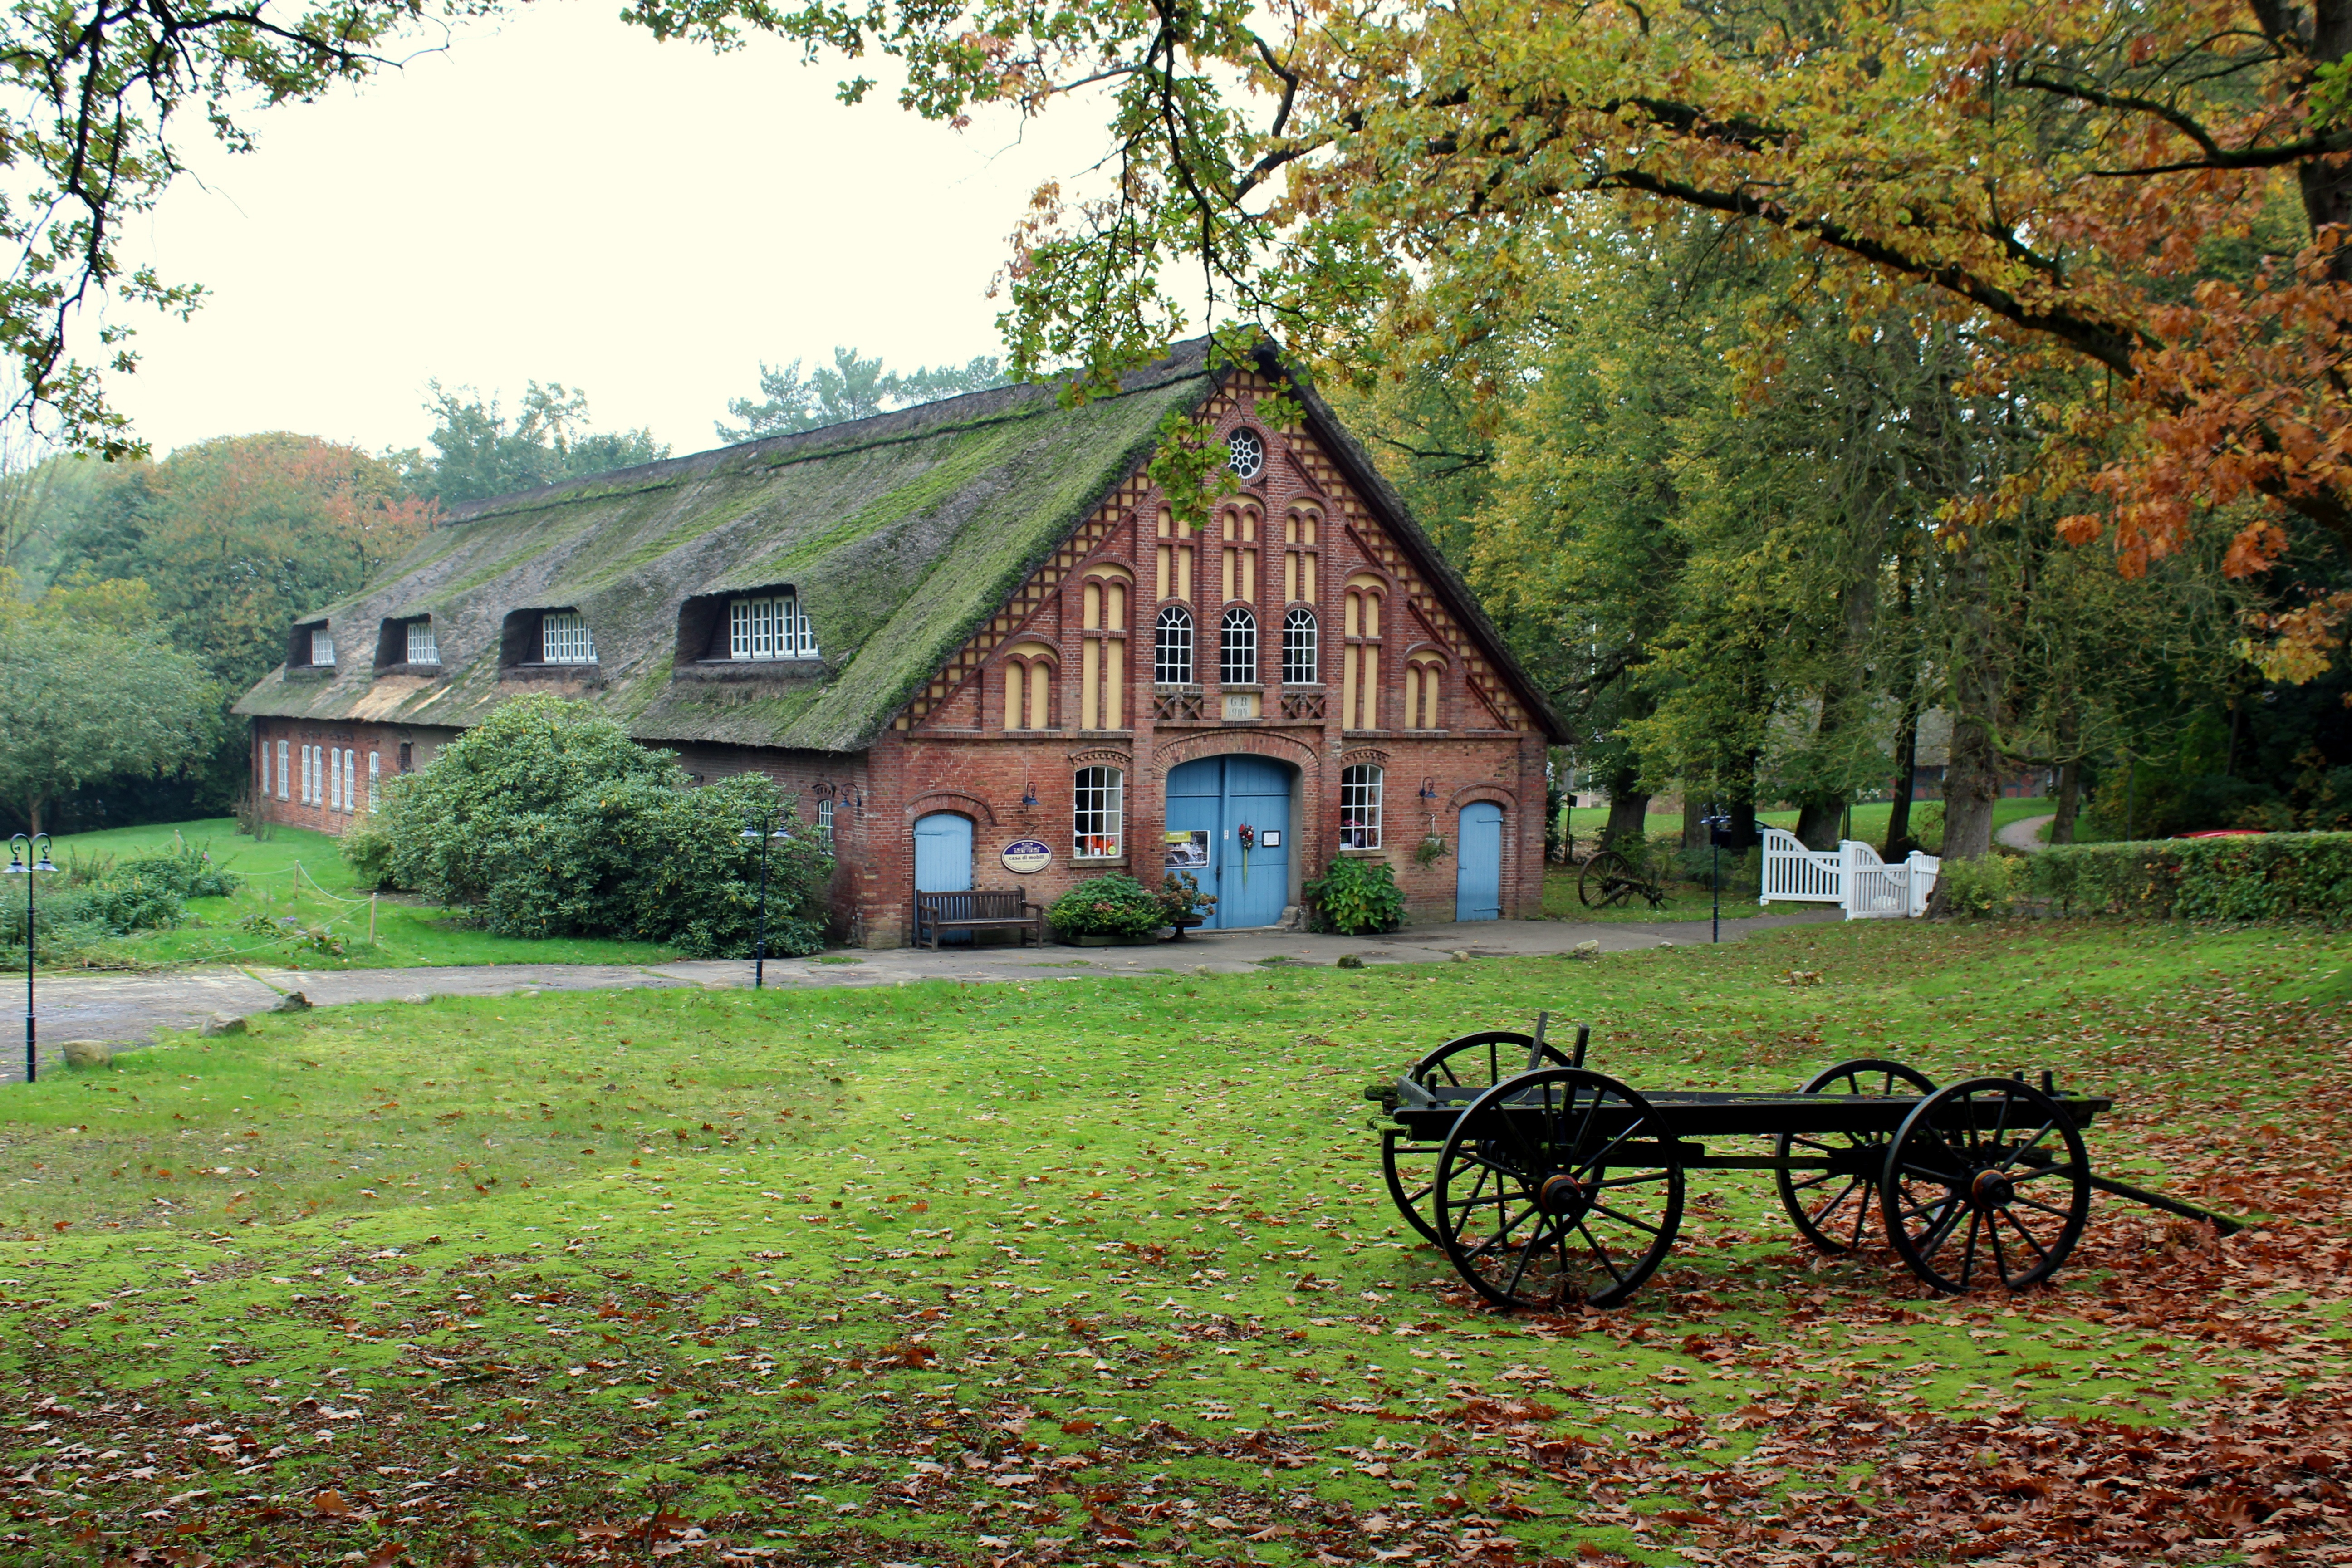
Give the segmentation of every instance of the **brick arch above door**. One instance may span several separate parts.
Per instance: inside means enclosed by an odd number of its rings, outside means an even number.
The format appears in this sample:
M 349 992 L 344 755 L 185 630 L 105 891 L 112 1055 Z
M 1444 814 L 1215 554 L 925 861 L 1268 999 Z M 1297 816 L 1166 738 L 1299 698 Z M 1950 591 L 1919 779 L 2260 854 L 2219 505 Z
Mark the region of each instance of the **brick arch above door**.
M 1509 810 L 1516 810 L 1518 802 L 1516 793 L 1504 786 L 1489 783 L 1480 783 L 1462 786 L 1454 791 L 1448 800 L 1448 807 L 1455 810 L 1473 802 L 1486 801 L 1499 805 Z
M 1233 754 L 1254 754 L 1293 766 L 1311 776 L 1322 757 L 1314 746 L 1283 734 L 1249 731 L 1223 731 L 1192 735 L 1160 750 L 1153 759 L 1154 769 L 1162 775 L 1184 763 L 1208 757 Z
M 951 812 L 970 816 L 977 823 L 994 828 L 998 825 L 992 809 L 982 798 L 959 791 L 935 790 L 919 795 L 908 803 L 904 813 L 907 823 L 910 826 L 920 817 L 937 812 Z

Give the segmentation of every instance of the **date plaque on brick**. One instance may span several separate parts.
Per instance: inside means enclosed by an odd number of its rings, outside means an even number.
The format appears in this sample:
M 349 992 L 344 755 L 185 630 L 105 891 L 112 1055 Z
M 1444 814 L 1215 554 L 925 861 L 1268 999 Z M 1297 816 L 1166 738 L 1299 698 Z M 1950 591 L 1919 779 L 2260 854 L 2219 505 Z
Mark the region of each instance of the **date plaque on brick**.
M 1009 843 L 1002 852 L 1002 864 L 1009 870 L 1016 874 L 1032 874 L 1045 869 L 1051 862 L 1051 850 L 1045 843 L 1032 838 Z

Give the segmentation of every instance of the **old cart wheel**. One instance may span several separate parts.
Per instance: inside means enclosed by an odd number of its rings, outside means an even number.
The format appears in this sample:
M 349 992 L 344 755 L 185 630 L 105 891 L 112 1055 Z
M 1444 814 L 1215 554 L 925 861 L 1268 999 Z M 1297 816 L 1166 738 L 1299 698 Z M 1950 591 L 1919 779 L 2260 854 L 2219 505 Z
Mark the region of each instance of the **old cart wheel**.
M 1891 1133 L 1880 1131 L 1811 1135 L 1782 1133 L 1776 1139 L 1776 1158 L 1827 1158 L 1830 1170 L 1777 1171 L 1776 1183 L 1780 1201 L 1798 1233 L 1820 1251 L 1838 1256 L 1858 1250 L 1874 1203 Z M 1932 1095 L 1936 1086 L 1924 1075 L 1902 1064 L 1874 1058 L 1843 1062 L 1820 1073 L 1803 1086 L 1800 1093 L 1891 1097 L 1903 1094 Z
M 1423 1057 L 1406 1075 L 1428 1089 L 1483 1091 L 1527 1069 L 1535 1041 L 1532 1035 L 1501 1030 L 1473 1033 L 1450 1041 Z M 1394 1134 L 1382 1138 L 1383 1173 L 1397 1209 L 1423 1238 L 1435 1245 L 1440 1239 L 1429 1210 L 1439 1146 L 1412 1143 Z M 1570 1066 L 1570 1056 L 1547 1042 L 1540 1057 L 1545 1063 Z
M 2090 1170 L 2084 1146 L 2069 1113 L 2050 1097 L 2013 1079 L 1979 1078 L 1950 1086 L 1924 1100 L 1906 1118 L 1889 1147 L 1880 1185 L 1882 1210 L 1890 1243 L 1918 1277 L 1938 1290 L 1958 1294 L 1993 1279 L 2013 1291 L 2044 1280 L 2059 1268 L 2084 1231 L 2090 1198 Z
M 1653 1272 L 1670 1248 L 1680 1223 L 1685 1178 L 1670 1135 L 1654 1110 L 1638 1092 L 1607 1076 L 1574 1068 L 1547 1067 L 1497 1084 L 1472 1103 L 1458 1119 L 1437 1160 L 1434 1212 L 1441 1217 L 1440 1242 L 1461 1276 L 1489 1300 L 1506 1308 L 1608 1307 L 1622 1301 Z
M 1578 887 L 1580 904 L 1590 909 L 1606 909 L 1623 902 L 1636 890 L 1638 883 L 1630 862 L 1623 855 L 1613 850 L 1604 850 L 1588 860 L 1580 873 Z

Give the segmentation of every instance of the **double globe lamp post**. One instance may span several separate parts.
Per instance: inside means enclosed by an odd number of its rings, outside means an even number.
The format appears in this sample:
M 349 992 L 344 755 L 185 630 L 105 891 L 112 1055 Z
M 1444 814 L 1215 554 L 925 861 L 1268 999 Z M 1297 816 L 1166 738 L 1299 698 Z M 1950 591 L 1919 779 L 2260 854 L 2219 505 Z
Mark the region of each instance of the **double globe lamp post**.
M 37 1081 L 37 1068 L 35 994 L 36 889 L 37 874 L 58 870 L 50 859 L 52 844 L 48 834 L 20 835 L 14 835 L 10 841 L 10 861 L 4 873 L 26 878 L 26 1006 L 25 1017 L 26 1077 L 28 1083 Z

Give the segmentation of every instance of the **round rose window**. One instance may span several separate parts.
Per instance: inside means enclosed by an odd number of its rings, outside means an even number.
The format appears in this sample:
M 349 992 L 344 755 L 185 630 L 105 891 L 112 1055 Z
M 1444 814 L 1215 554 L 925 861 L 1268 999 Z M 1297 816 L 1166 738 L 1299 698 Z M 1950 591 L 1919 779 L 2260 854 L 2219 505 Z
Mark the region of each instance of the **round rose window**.
M 1244 481 L 1255 479 L 1263 468 L 1265 454 L 1263 438 L 1254 430 L 1244 428 L 1234 431 L 1228 437 L 1229 466 L 1235 476 Z

